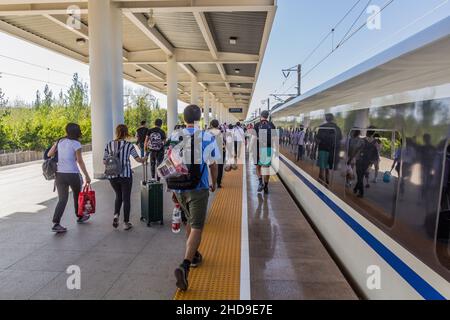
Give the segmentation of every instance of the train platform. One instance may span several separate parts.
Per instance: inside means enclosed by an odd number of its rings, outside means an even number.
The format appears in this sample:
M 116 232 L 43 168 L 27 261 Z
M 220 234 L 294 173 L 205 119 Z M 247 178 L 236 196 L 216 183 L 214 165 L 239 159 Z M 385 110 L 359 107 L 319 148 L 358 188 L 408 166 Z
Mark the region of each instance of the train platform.
M 238 170 L 225 173 L 223 187 L 211 197 L 209 213 L 200 250 L 205 257 L 201 267 L 192 270 L 189 277 L 190 286 L 187 292 L 176 291 L 173 271 L 183 257 L 185 242 L 184 233 L 176 234 L 171 233 L 170 223 L 173 206 L 169 192 L 164 198 L 165 225 L 149 228 L 140 221 L 140 204 L 139 182 L 142 178 L 141 168 L 135 164 L 135 176 L 132 197 L 132 222 L 135 228 L 129 232 L 112 229 L 113 193 L 107 181 L 95 181 L 93 186 L 97 194 L 99 211 L 85 225 L 77 225 L 68 208 L 62 222 L 69 230 L 67 234 L 57 235 L 50 232 L 52 214 L 57 201 L 50 182 L 38 178 L 40 172 L 38 163 L 0 171 L 1 187 L 9 186 L 10 192 L 2 189 L 3 194 L 12 195 L 8 201 L 22 202 L 28 210 L 18 210 L 4 203 L 0 220 L 0 299 L 64 299 L 201 300 L 357 299 L 356 295 L 310 226 L 278 177 L 272 177 L 269 195 L 256 194 L 257 180 L 254 166 L 240 166 Z M 81 273 L 81 290 L 67 289 L 68 266 L 79 266 Z M 70 200 L 67 208 L 72 206 Z

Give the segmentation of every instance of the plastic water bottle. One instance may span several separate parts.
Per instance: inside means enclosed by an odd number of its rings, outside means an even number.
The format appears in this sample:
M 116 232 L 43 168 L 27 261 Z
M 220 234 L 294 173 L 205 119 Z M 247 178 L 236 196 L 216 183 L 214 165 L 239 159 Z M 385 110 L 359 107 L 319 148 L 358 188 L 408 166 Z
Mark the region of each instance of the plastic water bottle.
M 174 209 L 173 211 L 172 222 L 172 232 L 176 234 L 180 232 L 181 230 L 181 209 L 179 205 L 177 204 Z

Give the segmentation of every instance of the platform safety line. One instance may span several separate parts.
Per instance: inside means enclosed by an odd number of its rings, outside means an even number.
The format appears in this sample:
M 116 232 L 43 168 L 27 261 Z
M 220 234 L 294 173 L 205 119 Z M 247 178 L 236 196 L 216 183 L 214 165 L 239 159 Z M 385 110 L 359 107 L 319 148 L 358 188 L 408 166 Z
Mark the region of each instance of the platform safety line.
M 248 209 L 247 186 L 247 163 L 244 163 L 243 169 L 242 200 L 242 211 L 241 234 L 241 259 L 240 282 L 240 300 L 251 300 L 250 273 L 249 248 L 248 223 Z
M 233 170 L 227 173 L 224 178 L 224 188 L 219 190 L 216 194 L 209 211 L 207 221 L 203 233 L 201 246 L 199 251 L 203 254 L 204 259 L 202 264 L 197 268 L 192 268 L 189 277 L 189 288 L 185 292 L 177 290 L 174 297 L 175 300 L 240 300 L 240 294 L 241 246 L 242 198 L 242 187 L 243 167 L 241 164 L 237 171 Z

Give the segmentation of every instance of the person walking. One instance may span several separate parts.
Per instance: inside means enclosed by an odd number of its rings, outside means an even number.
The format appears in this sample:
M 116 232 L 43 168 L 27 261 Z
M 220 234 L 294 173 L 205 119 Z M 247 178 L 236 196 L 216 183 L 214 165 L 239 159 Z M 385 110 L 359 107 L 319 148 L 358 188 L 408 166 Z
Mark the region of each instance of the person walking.
M 174 273 L 176 280 L 176 285 L 179 289 L 184 291 L 188 289 L 188 276 L 191 267 L 197 267 L 202 262 L 203 258 L 198 250 L 200 243 L 208 209 L 209 192 L 215 192 L 217 185 L 217 163 L 220 152 L 214 137 L 209 133 L 196 128 L 195 124 L 200 122 L 202 113 L 200 108 L 196 105 L 188 105 L 184 111 L 184 118 L 187 128 L 183 130 L 183 143 L 188 143 L 192 144 L 190 150 L 201 149 L 201 154 L 198 159 L 200 163 L 190 164 L 190 170 L 198 169 L 199 183 L 195 186 L 186 187 L 181 190 L 174 188 L 176 195 L 178 201 L 185 213 L 188 221 L 186 229 L 187 238 L 185 254 L 183 262 L 175 269 Z M 211 174 L 212 186 L 209 185 L 209 177 L 208 166 Z M 171 187 L 171 182 L 168 178 L 168 186 Z
M 271 167 L 272 149 L 272 140 L 273 138 L 272 133 L 276 128 L 274 124 L 268 120 L 270 114 L 267 110 L 261 111 L 261 118 L 260 122 L 256 124 L 254 128 L 256 135 L 257 143 L 256 158 L 257 174 L 259 181 L 258 194 L 264 191 L 265 195 L 269 193 L 268 185 L 269 183 L 270 175 L 264 175 L 262 170 L 263 166 L 266 169 Z
M 305 133 L 304 128 L 305 127 L 301 126 L 298 133 L 297 140 L 298 149 L 297 154 L 297 159 L 295 160 L 299 161 L 301 160 L 303 161 L 305 149 Z
M 232 131 L 234 144 L 234 156 L 236 165 L 238 163 L 238 159 L 243 159 L 241 158 L 242 156 L 241 152 L 242 150 L 242 146 L 245 140 L 245 134 L 240 122 L 237 122 Z
M 138 145 L 140 152 L 141 157 L 143 158 L 145 155 L 145 141 L 147 136 L 148 130 L 147 126 L 146 125 L 146 121 L 144 120 L 145 121 L 141 121 L 141 126 L 137 129 L 136 133 L 136 137 L 137 141 L 136 144 Z
M 148 148 L 151 168 L 151 173 L 153 179 L 156 174 L 156 169 L 162 162 L 164 158 L 164 147 L 166 139 L 166 133 L 161 129 L 163 122 L 160 118 L 155 121 L 155 127 L 149 130 L 148 130 L 146 139 L 145 140 L 145 146 Z M 157 177 L 157 180 L 160 181 L 160 177 Z
M 74 123 L 68 123 L 65 129 L 67 135 L 54 144 L 48 153 L 48 157 L 58 156 L 57 171 L 55 180 L 55 184 L 58 194 L 58 202 L 54 212 L 52 232 L 61 233 L 68 231 L 60 223 L 68 201 L 69 193 L 69 186 L 72 191 L 74 202 L 74 208 L 75 214 L 78 218 L 77 223 L 84 223 L 89 219 L 89 215 L 78 217 L 78 197 L 83 184 L 83 180 L 79 170 L 81 169 L 87 184 L 91 184 L 91 179 L 87 171 L 82 155 L 82 146 L 79 140 L 82 135 L 81 130 L 79 125 Z
M 113 228 L 118 228 L 119 224 L 120 211 L 123 205 L 124 219 L 124 230 L 129 230 L 133 227 L 130 222 L 131 200 L 131 193 L 133 181 L 133 173 L 131 167 L 130 157 L 133 157 L 138 163 L 145 163 L 147 160 L 146 156 L 143 158 L 139 156 L 133 144 L 125 140 L 129 138 L 128 126 L 122 124 L 117 126 L 116 131 L 116 139 L 107 143 L 105 148 L 103 161 L 104 160 L 105 165 L 107 158 L 115 154 L 118 158 L 120 162 L 121 173 L 114 176 L 107 176 L 115 193 L 115 200 L 113 224 Z
M 220 151 L 221 151 L 220 156 L 223 156 L 222 157 L 217 163 L 218 167 L 217 186 L 219 189 L 222 188 L 222 183 L 224 167 L 225 156 L 224 139 L 222 132 L 219 128 L 220 128 L 220 125 L 218 120 L 212 120 L 210 124 L 210 128 L 208 131 L 210 134 L 214 136 Z
M 330 184 L 330 172 L 336 169 L 338 164 L 340 143 L 342 139 L 342 133 L 340 129 L 334 121 L 334 114 L 326 114 L 325 117 L 326 122 L 319 127 L 315 139 L 318 146 L 318 160 L 317 164 L 320 170 L 319 177 L 319 181 L 327 186 Z

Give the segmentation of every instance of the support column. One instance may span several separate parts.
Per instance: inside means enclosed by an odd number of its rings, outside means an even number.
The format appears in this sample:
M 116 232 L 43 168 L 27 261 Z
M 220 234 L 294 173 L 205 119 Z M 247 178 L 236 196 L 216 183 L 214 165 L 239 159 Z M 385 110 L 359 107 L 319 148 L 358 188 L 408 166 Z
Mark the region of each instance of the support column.
M 123 48 L 122 12 L 120 8 L 118 8 L 116 4 L 111 4 L 111 18 L 110 22 L 111 38 L 112 71 L 112 104 L 113 126 L 113 130 L 120 124 L 124 124 L 124 120 L 123 83 Z
M 198 105 L 199 103 L 199 97 L 198 82 L 196 77 L 191 77 L 191 104 Z
M 175 126 L 178 122 L 178 93 L 177 64 L 175 55 L 167 58 L 167 116 L 168 134 L 170 135 L 173 131 Z
M 110 27 L 110 0 L 89 0 L 88 4 L 89 14 L 89 37 L 90 73 L 91 107 L 92 139 L 94 178 L 104 178 L 103 154 L 106 143 L 112 139 L 113 128 L 112 107 L 112 97 L 111 92 L 113 91 L 112 76 L 112 59 L 110 49 L 110 36 L 111 32 Z
M 205 90 L 204 93 L 204 122 L 207 127 L 209 127 L 210 121 L 209 114 L 211 113 L 209 112 L 210 106 L 209 95 L 208 91 Z M 214 117 L 213 118 L 214 120 Z

